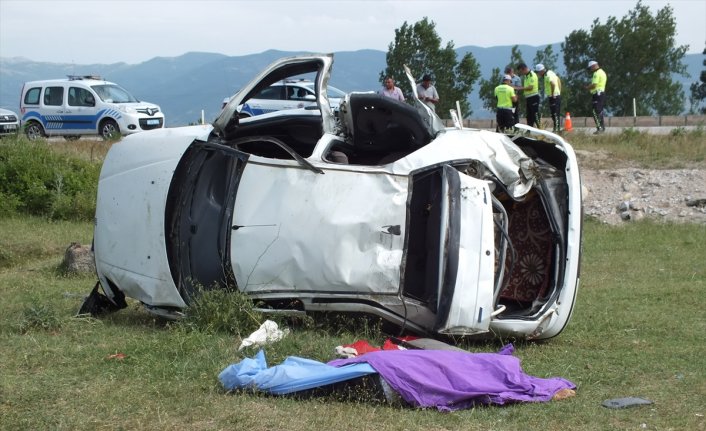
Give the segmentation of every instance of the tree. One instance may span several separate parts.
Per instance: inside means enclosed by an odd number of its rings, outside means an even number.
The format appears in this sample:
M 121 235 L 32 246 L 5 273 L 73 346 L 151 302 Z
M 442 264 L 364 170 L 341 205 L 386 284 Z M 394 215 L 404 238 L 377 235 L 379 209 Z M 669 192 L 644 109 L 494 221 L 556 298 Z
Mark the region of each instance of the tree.
M 407 64 L 416 78 L 420 81 L 422 75 L 426 73 L 431 74 L 440 97 L 436 110 L 442 118 L 446 116 L 450 109 L 455 109 L 456 100 L 459 101 L 463 115 L 468 117 L 472 113 L 468 97 L 475 82 L 480 76 L 479 66 L 472 53 L 466 53 L 458 62 L 453 42 L 448 42 L 444 48 L 441 47 L 442 42 L 435 29 L 435 23 L 425 18 L 409 26 L 405 20 L 401 28 L 395 30 L 395 41 L 389 44 L 386 60 L 387 65 L 385 70 L 380 72 L 380 83 L 383 83 L 385 76 L 391 76 L 406 95 L 413 94 L 404 72 L 403 65 Z
M 554 53 L 552 45 L 546 45 L 544 49 L 540 50 L 537 50 L 534 59 L 534 65 L 542 63 L 548 70 L 554 70 L 556 73 L 556 67 L 558 59 L 558 53 Z
M 566 105 L 579 115 L 591 115 L 590 93 L 583 86 L 591 79 L 586 67 L 589 60 L 596 60 L 608 75 L 606 111 L 614 115 L 633 115 L 633 97 L 637 102 L 637 115 L 676 115 L 683 111 L 685 98 L 681 84 L 672 80 L 672 74 L 686 75 L 686 66 L 681 62 L 689 46 L 675 46 L 676 21 L 670 6 L 666 6 L 652 15 L 649 8 L 639 0 L 634 9 L 620 20 L 610 16 L 604 25 L 595 19 L 589 31 L 579 30 L 571 32 L 562 44 L 567 75 L 564 82 L 570 93 Z
M 700 108 L 699 107 L 702 102 L 706 101 L 706 68 L 700 72 L 700 83 L 698 82 L 692 83 L 690 87 L 690 113 L 697 113 L 706 114 L 706 105 Z M 706 58 L 702 61 L 702 65 L 706 67 Z M 703 54 L 706 55 L 706 48 L 704 48 Z
M 495 87 L 501 83 L 501 78 L 504 74 L 505 67 L 511 66 L 517 73 L 517 65 L 523 62 L 521 52 L 517 44 L 511 48 L 511 51 L 509 63 L 501 68 L 497 67 L 492 69 L 491 75 L 489 80 L 481 79 L 479 83 L 479 95 L 483 104 L 483 108 L 490 111 L 495 111 L 497 101 L 494 94 Z

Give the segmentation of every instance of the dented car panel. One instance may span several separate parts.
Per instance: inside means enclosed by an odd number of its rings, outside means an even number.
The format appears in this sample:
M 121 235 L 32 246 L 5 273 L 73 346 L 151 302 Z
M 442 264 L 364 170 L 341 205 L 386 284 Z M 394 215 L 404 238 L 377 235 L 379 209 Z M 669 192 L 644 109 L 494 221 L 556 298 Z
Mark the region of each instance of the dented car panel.
M 372 314 L 419 334 L 475 336 L 499 335 L 541 339 L 558 335 L 568 322 L 577 293 L 581 234 L 580 177 L 572 147 L 559 136 L 519 125 L 514 136 L 457 127 L 444 128 L 440 119 L 422 104 L 408 105 L 370 93 L 348 93 L 335 112 L 328 103 L 326 89 L 333 58 L 329 55 L 306 55 L 277 60 L 231 99 L 213 125 L 157 130 L 128 137 L 114 145 L 104 163 L 99 184 L 95 234 L 95 248 L 98 277 L 106 296 L 118 304 L 122 295 L 135 298 L 156 314 L 176 317 L 199 289 L 236 288 L 275 310 L 325 311 Z M 238 117 L 237 107 L 262 88 L 282 79 L 297 79 L 303 74 L 315 74 L 318 110 L 288 110 L 244 119 Z

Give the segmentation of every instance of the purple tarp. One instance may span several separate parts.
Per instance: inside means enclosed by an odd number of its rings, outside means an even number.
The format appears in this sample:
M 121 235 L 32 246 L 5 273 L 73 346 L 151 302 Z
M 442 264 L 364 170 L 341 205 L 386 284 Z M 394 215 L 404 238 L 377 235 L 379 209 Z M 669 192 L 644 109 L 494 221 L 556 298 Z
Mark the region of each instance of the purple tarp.
M 530 376 L 523 372 L 519 359 L 511 355 L 512 348 L 505 347 L 500 353 L 472 353 L 438 350 L 409 350 L 372 352 L 355 358 L 335 360 L 327 364 L 335 366 L 342 366 L 356 363 L 369 363 L 405 401 L 414 406 L 421 407 L 433 407 L 445 411 L 466 408 L 475 403 L 491 404 L 504 404 L 510 402 L 539 402 L 550 401 L 557 392 L 563 389 L 575 389 L 575 384 L 562 378 L 542 378 Z

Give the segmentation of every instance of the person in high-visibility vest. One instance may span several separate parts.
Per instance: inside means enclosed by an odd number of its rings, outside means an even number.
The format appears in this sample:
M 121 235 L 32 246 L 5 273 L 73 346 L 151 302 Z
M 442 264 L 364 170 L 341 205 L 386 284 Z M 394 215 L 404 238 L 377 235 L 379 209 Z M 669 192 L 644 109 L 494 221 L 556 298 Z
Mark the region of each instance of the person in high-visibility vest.
M 513 113 L 514 113 L 513 103 L 517 102 L 517 97 L 514 88 L 510 85 L 512 78 L 510 75 L 504 75 L 502 79 L 502 83 L 495 88 L 494 93 L 497 100 L 496 120 L 497 124 L 496 131 L 500 132 L 504 132 L 512 128 L 516 124 Z
M 592 79 L 590 84 L 586 84 L 585 88 L 591 91 L 592 99 L 592 112 L 597 131 L 593 134 L 599 134 L 605 132 L 604 113 L 604 107 L 606 96 L 605 92 L 606 88 L 607 78 L 606 74 L 597 62 L 592 60 L 588 62 L 588 67 L 592 74 Z
M 543 64 L 538 64 L 534 67 L 536 72 L 540 78 L 544 78 L 544 95 L 548 102 L 550 112 L 553 124 L 553 132 L 557 133 L 561 131 L 561 82 L 556 73 L 551 70 L 546 69 Z
M 539 92 L 539 83 L 537 74 L 533 71 L 524 63 L 520 63 L 518 66 L 519 73 L 524 76 L 523 81 L 523 86 L 519 89 L 523 91 L 526 102 L 526 111 L 527 125 L 540 128 L 540 122 L 541 120 L 539 112 L 540 97 Z

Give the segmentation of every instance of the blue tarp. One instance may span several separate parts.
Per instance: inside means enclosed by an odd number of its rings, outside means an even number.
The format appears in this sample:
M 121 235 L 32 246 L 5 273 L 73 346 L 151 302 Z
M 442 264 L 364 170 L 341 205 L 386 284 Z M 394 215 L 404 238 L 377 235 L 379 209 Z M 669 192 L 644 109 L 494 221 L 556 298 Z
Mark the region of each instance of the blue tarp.
M 219 379 L 224 387 L 229 390 L 244 388 L 252 388 L 280 395 L 319 387 L 377 373 L 373 367 L 366 363 L 354 364 L 341 367 L 336 367 L 312 360 L 293 356 L 286 358 L 284 362 L 268 369 L 264 351 L 260 350 L 254 358 L 245 359 L 238 363 L 230 365 L 219 374 Z

